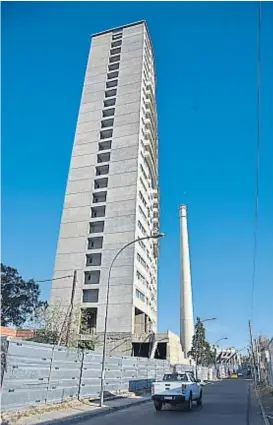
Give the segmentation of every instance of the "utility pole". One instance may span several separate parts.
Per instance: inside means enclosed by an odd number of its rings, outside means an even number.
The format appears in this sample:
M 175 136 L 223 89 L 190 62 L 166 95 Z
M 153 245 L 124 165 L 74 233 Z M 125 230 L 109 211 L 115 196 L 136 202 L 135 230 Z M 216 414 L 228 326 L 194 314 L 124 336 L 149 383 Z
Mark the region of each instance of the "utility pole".
M 250 342 L 252 357 L 252 361 L 254 373 L 253 375 L 254 379 L 255 386 L 257 383 L 257 374 L 256 365 L 254 349 L 253 341 L 252 330 L 251 323 L 249 319 L 248 325 L 249 324 Z
M 62 341 L 62 338 L 66 323 L 68 325 L 65 340 L 65 344 L 67 347 L 69 340 L 69 335 L 71 326 L 71 322 L 73 309 L 74 300 L 75 290 L 77 276 L 77 272 L 75 269 L 73 276 L 72 288 L 71 295 L 70 303 L 65 317 L 62 325 L 58 341 L 58 345 L 60 345 Z
M 257 370 L 258 382 L 261 382 L 261 372 L 260 355 L 260 343 L 259 339 L 255 339 L 255 347 L 257 362 Z
M 75 270 L 74 272 L 73 279 L 71 295 L 70 305 L 68 317 L 67 326 L 66 338 L 65 345 L 67 346 L 69 342 L 70 335 L 71 325 L 73 314 L 74 299 L 75 293 L 75 289 L 77 278 L 77 271 Z
M 213 347 L 214 355 L 214 365 L 216 373 L 217 376 L 217 348 L 216 343 Z
M 195 371 L 195 378 L 197 382 L 198 378 L 198 370 L 199 354 L 199 335 L 196 331 L 196 337 L 197 341 L 196 348 L 197 348 L 196 350 L 196 354 Z

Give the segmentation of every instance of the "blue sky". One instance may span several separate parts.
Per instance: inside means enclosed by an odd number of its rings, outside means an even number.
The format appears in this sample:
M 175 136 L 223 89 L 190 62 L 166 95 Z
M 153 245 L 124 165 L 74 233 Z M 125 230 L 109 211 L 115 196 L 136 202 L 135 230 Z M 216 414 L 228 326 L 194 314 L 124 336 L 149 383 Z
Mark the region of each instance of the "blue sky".
M 65 187 L 91 34 L 116 26 L 143 19 L 147 20 L 154 48 L 157 74 L 157 93 L 159 125 L 161 228 L 167 236 L 161 243 L 159 275 L 159 330 L 179 331 L 179 236 L 178 205 L 187 203 L 192 264 L 192 275 L 195 316 L 207 317 L 216 316 L 218 320 L 208 325 L 208 336 L 211 342 L 227 335 L 230 343 L 242 347 L 248 342 L 247 321 L 249 317 L 253 245 L 256 133 L 256 44 L 257 3 L 253 2 L 123 2 L 119 3 L 87 2 L 3 2 L 2 10 L 2 261 L 17 268 L 25 278 L 45 279 L 52 275 L 53 265 Z M 254 331 L 272 336 L 273 260 L 273 122 L 273 4 L 265 1 L 262 5 L 261 117 L 261 138 L 260 207 L 254 317 Z M 49 284 L 42 284 L 42 297 L 48 297 Z

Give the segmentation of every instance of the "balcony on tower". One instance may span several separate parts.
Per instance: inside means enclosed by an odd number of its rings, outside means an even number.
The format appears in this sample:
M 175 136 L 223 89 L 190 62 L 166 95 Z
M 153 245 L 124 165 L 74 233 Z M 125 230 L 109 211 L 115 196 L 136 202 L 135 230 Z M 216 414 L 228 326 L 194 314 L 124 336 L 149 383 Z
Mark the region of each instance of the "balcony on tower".
M 104 221 L 94 221 L 89 224 L 89 232 L 90 234 L 97 233 L 103 233 L 104 229 Z
M 98 163 L 102 163 L 109 162 L 110 160 L 110 152 L 102 152 L 104 153 L 99 153 L 97 156 L 97 161 Z
M 92 218 L 96 218 L 105 217 L 105 212 L 106 208 L 105 205 L 101 205 L 99 206 L 91 207 L 91 216 Z
M 95 190 L 100 189 L 107 188 L 108 184 L 108 178 L 98 178 L 94 180 L 94 188 Z
M 85 335 L 95 335 L 96 333 L 97 319 L 97 308 L 85 308 L 81 310 L 80 329 L 80 334 Z
M 100 253 L 95 253 L 93 254 L 87 254 L 86 257 L 86 266 L 100 266 L 101 264 L 101 260 L 102 254 Z
M 103 237 L 91 237 L 89 238 L 88 239 L 88 250 L 92 250 L 101 249 L 103 245 Z
M 93 193 L 93 203 L 102 203 L 106 202 L 107 196 L 107 191 L 98 191 Z
M 96 166 L 96 176 L 107 175 L 109 172 L 109 165 L 103 165 L 99 166 Z

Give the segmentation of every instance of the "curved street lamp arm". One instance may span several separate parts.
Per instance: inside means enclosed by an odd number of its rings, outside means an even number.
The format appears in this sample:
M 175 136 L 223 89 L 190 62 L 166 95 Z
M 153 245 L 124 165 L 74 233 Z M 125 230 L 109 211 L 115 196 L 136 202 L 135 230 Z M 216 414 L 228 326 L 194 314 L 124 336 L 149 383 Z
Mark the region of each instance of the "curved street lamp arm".
M 227 340 L 229 338 L 226 337 L 225 337 L 218 339 L 215 343 L 214 345 L 216 346 L 219 342 L 223 340 Z
M 150 239 L 156 239 L 160 238 L 158 236 L 160 235 L 149 235 L 151 236 L 147 236 L 135 239 L 136 240 L 131 241 L 123 246 L 116 254 L 112 260 L 109 268 L 108 279 L 109 282 L 112 267 L 116 259 L 121 253 L 124 250 L 131 245 L 132 245 L 139 241 Z
M 129 246 L 134 244 L 139 241 L 143 240 L 152 239 L 158 239 L 163 236 L 165 236 L 163 234 L 160 234 L 156 235 L 152 235 L 139 238 L 133 240 L 126 244 L 117 252 L 112 260 L 109 268 L 107 284 L 106 297 L 106 304 L 104 324 L 103 348 L 102 355 L 102 362 L 101 381 L 100 402 L 100 406 L 103 406 L 104 390 L 104 380 L 105 370 L 106 350 L 107 332 L 108 314 L 109 298 L 110 286 L 110 282 L 111 272 L 113 265 L 117 258 L 121 253 L 123 251 Z
M 109 293 L 109 289 L 110 285 L 109 285 L 111 273 L 112 268 L 114 263 L 117 258 L 121 253 L 124 250 L 131 245 L 132 245 L 139 241 L 143 240 L 152 239 L 156 239 L 156 234 L 155 236 L 151 235 L 152 236 L 147 236 L 135 239 L 136 240 L 131 241 L 123 246 L 116 254 L 112 260 L 109 269 L 107 286 L 107 290 L 106 305 L 108 305 Z M 106 319 L 108 318 L 106 317 L 105 317 Z M 106 316 L 108 315 L 107 313 Z
M 116 254 L 112 260 L 109 268 L 108 279 L 111 272 L 112 267 L 116 259 L 120 254 L 121 252 L 131 245 L 135 244 L 135 243 L 144 239 L 148 239 L 153 237 L 152 236 L 148 236 L 146 237 L 138 238 L 132 241 L 131 241 L 123 246 Z
M 207 318 L 199 321 L 201 321 L 201 323 L 203 323 L 209 321 L 217 320 L 217 318 L 215 317 L 211 318 Z

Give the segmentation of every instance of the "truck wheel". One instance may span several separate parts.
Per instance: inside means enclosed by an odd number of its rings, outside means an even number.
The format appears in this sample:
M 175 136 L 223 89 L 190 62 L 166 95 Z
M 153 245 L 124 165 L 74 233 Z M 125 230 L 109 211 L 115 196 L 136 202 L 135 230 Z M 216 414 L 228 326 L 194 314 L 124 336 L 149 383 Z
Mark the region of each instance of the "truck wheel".
M 202 390 L 200 393 L 200 396 L 197 400 L 197 406 L 201 406 L 202 404 Z
M 188 401 L 187 404 L 187 411 L 191 411 L 192 409 L 192 395 L 191 393 Z
M 156 410 L 157 411 L 161 411 L 162 409 L 162 402 L 160 401 L 154 401 L 154 406 Z

